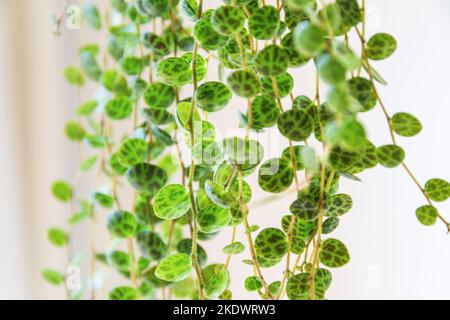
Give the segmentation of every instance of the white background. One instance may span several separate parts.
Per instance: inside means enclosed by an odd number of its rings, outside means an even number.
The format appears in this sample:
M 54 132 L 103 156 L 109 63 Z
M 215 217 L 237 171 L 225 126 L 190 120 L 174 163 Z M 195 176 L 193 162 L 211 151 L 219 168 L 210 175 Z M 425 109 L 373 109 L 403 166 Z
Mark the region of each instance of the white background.
M 54 202 L 49 193 L 49 186 L 57 177 L 71 180 L 76 169 L 76 147 L 68 144 L 61 133 L 65 121 L 71 118 L 76 105 L 74 92 L 64 83 L 61 70 L 68 64 L 76 64 L 76 49 L 80 40 L 79 31 L 65 31 L 62 38 L 52 38 L 49 31 L 49 16 L 60 11 L 60 2 L 56 0 L 0 0 L 0 129 L 0 201 L 1 205 L 0 242 L 0 298 L 63 298 L 61 290 L 49 287 L 40 277 L 40 269 L 49 266 L 64 266 L 64 255 L 47 244 L 45 231 L 49 226 L 62 225 L 67 208 Z M 450 281 L 447 275 L 450 265 L 450 237 L 440 223 L 428 229 L 417 222 L 414 214 L 415 208 L 424 204 L 424 199 L 402 169 L 388 170 L 380 167 L 361 176 L 363 183 L 347 182 L 342 184 L 342 191 L 352 194 L 355 204 L 354 209 L 341 220 L 341 225 L 335 235 L 348 245 L 352 258 L 351 264 L 333 272 L 334 283 L 328 297 L 332 299 L 450 299 Z M 407 111 L 419 116 L 425 128 L 419 137 L 398 140 L 407 150 L 407 162 L 422 183 L 435 176 L 450 180 L 448 165 L 450 161 L 449 137 L 450 91 L 448 76 L 450 72 L 450 2 L 446 0 L 368 0 L 369 18 L 368 34 L 383 31 L 394 34 L 400 44 L 393 58 L 375 65 L 389 82 L 389 86 L 380 88 L 380 93 L 391 112 Z M 263 226 L 279 223 L 280 217 L 286 213 L 291 196 L 259 209 L 250 216 L 251 222 Z M 377 108 L 363 117 L 370 137 L 377 144 L 389 143 L 388 131 L 381 110 Z M 251 270 L 240 262 L 241 257 L 232 259 L 233 282 L 231 286 L 236 298 L 257 298 L 254 294 L 245 293 L 242 283 Z M 312 68 L 307 67 L 296 77 L 298 93 L 310 93 L 312 89 Z M 226 230 L 217 242 L 205 244 L 206 249 L 213 250 L 209 261 L 221 262 L 224 258 L 219 249 L 230 240 Z M 213 122 L 219 120 L 224 128 L 236 125 L 236 110 L 228 110 L 212 118 Z M 281 272 L 275 269 L 266 272 L 268 280 L 279 280 Z M 443 214 L 450 219 L 450 205 L 444 204 L 439 206 Z M 207 5 L 212 7 L 221 1 L 207 0 Z M 255 194 L 255 199 L 266 198 L 266 194 Z

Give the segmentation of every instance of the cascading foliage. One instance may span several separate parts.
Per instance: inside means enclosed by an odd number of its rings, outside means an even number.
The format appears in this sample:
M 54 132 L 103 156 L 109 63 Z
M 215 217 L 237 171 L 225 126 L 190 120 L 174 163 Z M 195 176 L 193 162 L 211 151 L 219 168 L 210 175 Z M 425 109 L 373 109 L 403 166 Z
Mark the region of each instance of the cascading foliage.
M 78 144 L 80 155 L 80 173 L 97 170 L 99 177 L 108 178 L 106 187 L 94 189 L 87 200 L 78 196 L 76 183 L 57 181 L 52 186 L 53 195 L 60 201 L 70 203 L 71 213 L 65 230 L 53 227 L 47 234 L 51 243 L 68 249 L 67 265 L 79 263 L 79 256 L 70 251 L 75 224 L 89 223 L 93 231 L 102 228 L 109 230 L 111 247 L 100 247 L 92 237 L 89 281 L 78 291 L 67 286 L 67 273 L 49 269 L 43 271 L 44 278 L 54 285 L 66 285 L 68 298 L 81 298 L 85 289 L 90 289 L 92 299 L 101 298 L 95 279 L 96 263 L 105 263 L 121 275 L 123 285 L 110 289 L 109 299 L 152 299 L 161 298 L 232 299 L 229 283 L 234 280 L 228 267 L 232 256 L 240 254 L 241 263 L 248 265 L 248 275 L 242 287 L 266 299 L 324 299 L 332 281 L 332 269 L 346 265 L 351 258 L 346 245 L 332 236 L 341 218 L 352 209 L 352 197 L 339 191 L 340 179 L 360 180 L 356 175 L 379 165 L 389 168 L 403 167 L 424 197 L 424 205 L 416 210 L 417 219 L 427 227 L 440 220 L 450 232 L 450 225 L 434 204 L 450 197 L 450 183 L 436 177 L 422 185 L 405 163 L 405 150 L 397 143 L 397 137 L 413 137 L 421 131 L 422 125 L 414 115 L 402 112 L 391 116 L 377 89 L 388 84 L 372 65 L 393 55 L 397 46 L 395 38 L 385 32 L 365 36 L 365 1 L 341 0 L 326 4 L 315 0 L 280 0 L 271 2 L 262 0 L 224 0 L 221 6 L 206 10 L 202 0 L 109 0 L 104 16 L 95 5 L 88 3 L 82 6 L 84 23 L 94 29 L 108 33 L 107 43 L 84 44 L 79 50 L 79 66 L 65 69 L 66 80 L 78 89 L 80 99 L 75 118 L 64 127 L 67 137 Z M 279 224 L 262 230 L 258 226 L 258 215 L 250 210 L 253 187 L 245 180 L 256 174 L 259 187 L 267 193 L 281 194 L 294 189 L 298 197 L 279 214 Z M 208 115 L 228 108 L 234 95 L 246 109 L 238 114 L 243 134 L 220 139 Z M 386 116 L 388 145 L 377 146 L 369 140 L 359 115 L 380 107 Z M 311 64 L 317 69 L 316 94 L 309 97 L 293 89 L 296 81 L 291 72 Z M 278 152 L 278 157 L 267 159 L 257 133 L 275 127 L 288 147 Z M 220 232 L 229 234 L 230 241 L 223 246 L 223 263 L 209 261 L 201 243 L 212 239 Z M 282 263 L 284 271 L 276 282 L 268 283 L 263 274 Z M 88 82 L 99 89 L 90 100 L 81 100 L 81 90 Z M 212 59 L 219 62 L 218 79 L 208 78 L 208 68 Z M 133 204 L 125 207 L 119 198 L 134 189 Z M 361 46 L 351 49 L 348 36 L 358 37 Z M 113 133 L 120 126 L 130 129 L 119 137 Z M 246 244 L 235 240 L 237 232 L 245 233 Z M 108 213 L 106 225 L 98 224 L 105 209 Z M 88 150 L 92 156 L 84 156 L 80 150 Z

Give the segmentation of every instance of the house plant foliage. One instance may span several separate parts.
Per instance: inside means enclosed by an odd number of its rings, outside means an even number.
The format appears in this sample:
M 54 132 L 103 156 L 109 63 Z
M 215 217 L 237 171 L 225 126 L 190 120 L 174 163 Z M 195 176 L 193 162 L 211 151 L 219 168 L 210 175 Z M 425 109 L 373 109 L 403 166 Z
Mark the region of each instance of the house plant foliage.
M 424 203 L 415 213 L 419 222 L 428 227 L 440 222 L 450 232 L 450 224 L 436 206 L 450 197 L 450 184 L 442 178 L 431 178 L 422 184 L 405 162 L 406 152 L 398 141 L 398 137 L 410 138 L 420 133 L 423 124 L 413 115 L 406 112 L 391 114 L 378 89 L 388 83 L 373 66 L 395 54 L 398 42 L 389 33 L 365 34 L 366 1 L 338 0 L 329 3 L 313 0 L 225 0 L 213 9 L 206 9 L 202 0 L 110 0 L 104 9 L 87 2 L 82 7 L 83 25 L 108 35 L 106 42 L 84 44 L 78 51 L 79 63 L 64 70 L 65 78 L 79 94 L 79 105 L 63 131 L 80 151 L 80 165 L 77 177 L 91 171 L 108 181 L 106 189 L 94 185 L 89 198 L 79 198 L 76 184 L 58 180 L 51 187 L 57 200 L 68 204 L 71 214 L 65 227 L 48 229 L 48 238 L 53 245 L 67 249 L 67 265 L 76 264 L 78 255 L 70 250 L 76 225 L 88 223 L 94 235 L 97 229 L 108 230 L 112 247 L 101 247 L 92 242 L 90 255 L 91 273 L 88 281 L 77 291 L 67 287 L 67 273 L 51 269 L 42 270 L 43 278 L 55 285 L 65 285 L 68 299 L 81 298 L 88 291 L 92 299 L 100 298 L 95 281 L 96 263 L 105 264 L 120 275 L 123 284 L 110 289 L 106 297 L 117 300 L 170 298 L 187 299 L 232 299 L 230 259 L 238 259 L 248 266 L 248 276 L 241 286 L 262 299 L 323 300 L 332 282 L 332 271 L 350 262 L 350 253 L 343 241 L 332 236 L 344 216 L 352 210 L 352 196 L 339 191 L 339 183 L 344 179 L 359 181 L 358 175 L 377 166 L 404 169 L 423 196 Z M 293 189 L 297 196 L 289 206 L 289 213 L 279 212 L 279 224 L 263 229 L 259 227 L 257 214 L 249 210 L 253 191 L 256 187 L 279 197 Z M 245 106 L 239 117 L 243 133 L 219 139 L 214 123 L 207 116 L 231 107 L 233 96 Z M 371 142 L 359 115 L 380 107 L 386 118 L 388 143 L 378 146 Z M 295 78 L 291 73 L 300 71 L 307 65 L 314 65 L 316 72 L 316 94 L 310 97 L 294 90 Z M 266 130 L 273 130 L 288 145 L 274 158 L 265 157 L 263 143 L 254 137 Z M 212 241 L 219 232 L 229 234 L 229 243 L 223 245 L 223 262 L 211 262 L 201 242 Z M 277 281 L 267 282 L 264 274 L 280 263 L 284 270 Z M 88 101 L 81 98 L 81 91 L 88 85 L 99 89 Z M 213 59 L 218 62 L 217 78 L 212 79 L 208 73 Z M 132 205 L 124 206 L 121 197 L 133 189 Z M 349 43 L 349 36 L 356 36 L 360 45 L 353 49 Z M 245 234 L 246 243 L 236 241 L 236 234 L 241 231 Z M 119 127 L 127 126 L 126 132 L 119 137 L 113 133 Z M 106 225 L 99 224 L 99 215 L 107 211 Z M 252 175 L 257 177 L 257 186 L 247 182 Z M 87 157 L 81 151 L 87 149 L 94 155 Z

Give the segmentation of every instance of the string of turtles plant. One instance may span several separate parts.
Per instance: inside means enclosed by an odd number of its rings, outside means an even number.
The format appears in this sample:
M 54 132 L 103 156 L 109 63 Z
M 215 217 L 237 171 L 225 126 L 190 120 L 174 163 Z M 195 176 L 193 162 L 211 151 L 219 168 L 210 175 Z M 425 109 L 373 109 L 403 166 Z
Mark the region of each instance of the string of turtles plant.
M 113 240 L 111 247 L 99 252 L 94 240 L 91 245 L 91 298 L 95 299 L 98 289 L 93 285 L 97 261 L 105 263 L 123 276 L 123 285 L 113 288 L 107 296 L 112 299 L 151 299 L 160 298 L 231 299 L 229 263 L 232 256 L 239 255 L 247 257 L 241 262 L 249 265 L 249 274 L 242 287 L 269 299 L 324 299 L 332 281 L 331 269 L 341 267 L 349 262 L 350 256 L 345 243 L 329 235 L 339 226 L 341 217 L 352 209 L 352 197 L 339 191 L 340 179 L 360 180 L 357 175 L 380 164 L 386 168 L 403 167 L 424 196 L 426 204 L 416 210 L 417 219 L 427 227 L 440 220 L 450 232 L 450 224 L 434 205 L 450 197 L 450 184 L 443 179 L 433 178 L 422 185 L 405 163 L 405 152 L 397 141 L 397 136 L 412 137 L 421 132 L 422 126 L 417 117 L 405 112 L 390 115 L 377 87 L 388 84 L 372 65 L 393 55 L 397 46 L 396 40 L 388 33 L 377 33 L 366 39 L 365 16 L 365 1 L 337 0 L 329 4 L 313 0 L 278 0 L 273 3 L 263 0 L 227 0 L 215 9 L 204 9 L 203 0 L 110 0 L 103 16 L 95 5 L 87 3 L 82 6 L 83 22 L 96 30 L 108 33 L 108 43 L 83 45 L 79 50 L 80 67 L 70 67 L 65 70 L 66 80 L 80 92 L 88 80 L 100 89 L 91 100 L 80 101 L 75 120 L 66 124 L 65 131 L 68 138 L 80 146 L 80 173 L 98 168 L 98 179 L 107 177 L 108 187 L 93 191 L 88 199 L 79 199 L 77 187 L 64 181 L 56 181 L 51 189 L 58 200 L 71 203 L 71 216 L 66 230 L 54 227 L 47 232 L 50 242 L 57 246 L 69 248 L 74 226 L 89 218 L 92 230 L 98 229 L 102 210 L 109 210 L 106 226 Z M 280 224 L 259 231 L 256 213 L 249 210 L 253 187 L 245 180 L 257 174 L 259 187 L 267 193 L 283 194 L 295 185 L 296 199 L 289 206 L 290 214 L 280 216 Z M 246 102 L 246 109 L 238 115 L 246 135 L 218 139 L 214 124 L 208 121 L 208 114 L 219 112 L 229 105 L 233 95 Z M 372 111 L 378 105 L 385 114 L 392 143 L 377 147 L 369 139 L 358 115 Z M 317 71 L 316 96 L 309 97 L 293 91 L 295 78 L 289 73 L 308 64 L 314 65 Z M 288 146 L 278 157 L 264 160 L 263 145 L 253 136 L 272 127 L 277 129 Z M 200 243 L 214 238 L 220 231 L 229 234 L 232 241 L 223 248 L 224 263 L 207 263 L 207 253 Z M 42 275 L 52 284 L 61 285 L 67 281 L 66 273 L 48 269 Z M 268 283 L 263 273 L 284 261 L 284 271 L 275 282 Z M 218 80 L 208 80 L 208 66 L 212 58 L 219 62 Z M 131 187 L 134 191 L 133 204 L 125 207 L 120 199 Z M 361 43 L 361 53 L 357 54 L 349 45 L 349 36 L 357 36 Z M 114 134 L 114 129 L 127 122 L 130 130 L 118 139 Z M 235 241 L 242 224 L 247 242 Z M 87 147 L 97 154 L 84 159 L 81 150 Z M 188 145 L 189 161 L 184 160 L 182 144 Z M 68 298 L 82 297 L 82 289 L 75 294 L 68 289 Z M 73 264 L 74 255 L 68 250 L 68 265 Z M 326 86 L 326 96 L 320 95 L 322 85 Z

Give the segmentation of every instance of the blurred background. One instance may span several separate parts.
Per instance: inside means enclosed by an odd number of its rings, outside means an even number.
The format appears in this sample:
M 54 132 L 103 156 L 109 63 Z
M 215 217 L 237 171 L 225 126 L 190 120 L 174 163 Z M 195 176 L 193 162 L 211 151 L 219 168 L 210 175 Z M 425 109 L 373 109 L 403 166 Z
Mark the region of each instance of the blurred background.
M 52 37 L 50 17 L 62 10 L 61 0 L 0 0 L 0 162 L 0 202 L 2 206 L 0 229 L 0 299 L 64 299 L 64 290 L 49 286 L 41 277 L 40 270 L 46 267 L 64 267 L 65 254 L 47 243 L 47 229 L 52 226 L 63 226 L 68 214 L 67 207 L 54 201 L 50 192 L 50 184 L 57 179 L 73 180 L 78 164 L 76 146 L 68 142 L 63 133 L 65 122 L 73 118 L 77 105 L 76 92 L 64 82 L 63 69 L 68 65 L 78 65 L 77 48 L 82 44 L 102 37 L 83 30 L 63 29 L 60 37 Z M 334 283 L 328 294 L 329 299 L 449 299 L 450 236 L 439 222 L 429 229 L 419 224 L 414 213 L 416 208 L 424 204 L 424 199 L 402 168 L 390 170 L 379 167 L 360 176 L 363 182 L 344 181 L 341 191 L 351 194 L 354 200 L 354 208 L 342 221 L 335 235 L 347 244 L 352 258 L 351 263 L 333 272 Z M 450 97 L 448 75 L 450 71 L 450 2 L 446 0 L 368 0 L 368 35 L 381 31 L 393 34 L 399 42 L 398 51 L 389 60 L 374 64 L 390 85 L 379 90 L 391 113 L 406 111 L 416 115 L 423 122 L 424 130 L 418 137 L 398 140 L 407 150 L 406 161 L 422 183 L 435 176 L 450 180 L 448 166 L 450 159 L 449 137 Z M 250 219 L 262 227 L 277 223 L 287 211 L 292 195 L 287 196 L 256 209 Z M 378 145 L 389 143 L 388 130 L 381 110 L 376 108 L 364 117 L 369 137 Z M 243 281 L 250 271 L 239 257 L 231 260 L 232 288 L 235 298 L 257 298 L 255 294 L 244 292 Z M 307 66 L 296 73 L 297 94 L 312 94 L 314 69 Z M 212 119 L 213 123 L 219 119 L 223 130 L 237 125 L 236 110 L 228 110 Z M 73 245 L 83 250 L 88 237 L 87 228 L 80 228 Z M 216 242 L 204 244 L 208 251 L 230 240 L 225 231 Z M 278 280 L 282 270 L 275 268 L 265 272 L 269 281 Z M 209 262 L 219 262 L 225 259 L 218 249 L 209 256 Z M 445 203 L 438 208 L 449 219 L 450 205 Z M 254 199 L 265 199 L 268 195 L 257 191 Z M 222 2 L 208 0 L 205 5 L 212 7 Z M 104 5 L 107 0 L 97 0 L 98 5 Z M 83 92 L 85 100 L 90 92 Z M 70 1 L 76 5 L 83 1 Z

